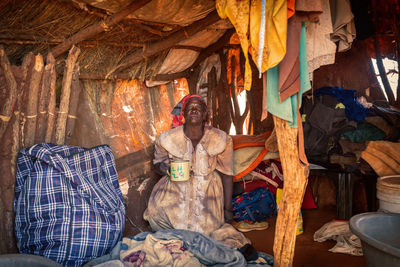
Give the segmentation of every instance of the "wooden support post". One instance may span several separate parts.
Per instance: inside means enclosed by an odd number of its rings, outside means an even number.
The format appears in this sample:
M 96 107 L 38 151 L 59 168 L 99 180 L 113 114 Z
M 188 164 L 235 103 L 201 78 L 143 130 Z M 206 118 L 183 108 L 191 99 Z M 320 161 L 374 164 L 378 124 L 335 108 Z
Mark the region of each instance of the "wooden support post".
M 3 47 L 0 45 L 0 65 L 3 71 L 6 81 L 9 94 L 4 104 L 1 108 L 0 113 L 0 138 L 2 137 L 5 131 L 11 116 L 17 95 L 17 84 L 8 59 Z
M 168 81 L 173 80 L 179 78 L 186 77 L 190 75 L 192 69 L 193 69 L 214 53 L 223 48 L 229 41 L 231 37 L 235 31 L 234 29 L 229 29 L 217 41 L 201 51 L 199 55 L 193 64 L 185 70 L 181 72 L 169 74 L 158 74 L 150 80 L 159 81 Z
M 26 83 L 29 84 L 28 73 L 31 70 L 34 59 L 33 53 L 29 53 L 24 59 L 21 68 L 22 74 L 22 78 L 16 88 L 23 88 L 17 91 L 15 103 L 13 109 L 13 114 L 11 114 L 11 118 L 2 138 L 0 139 L 2 144 L 0 147 L 0 168 L 2 171 L 0 179 L 0 214 L 2 215 L 0 219 L 0 239 L 4 241 L 0 246 L 0 254 L 9 253 L 17 253 L 18 250 L 14 234 L 14 218 L 13 205 L 16 168 L 17 155 L 22 143 L 22 131 L 19 127 L 24 125 L 20 123 L 21 111 L 23 104 L 23 97 L 24 89 L 27 89 Z
M 209 120 L 212 126 L 213 118 L 213 108 L 215 105 L 215 100 L 216 102 L 215 96 L 215 92 L 217 85 L 217 76 L 215 67 L 212 67 L 209 73 L 208 72 L 207 81 L 208 83 L 207 98 L 208 112 Z
M 20 85 L 18 86 L 19 90 L 18 91 L 18 95 L 21 94 L 21 105 L 18 106 L 18 108 L 20 119 L 20 134 L 19 145 L 20 149 L 25 147 L 25 128 L 27 107 L 24 104 L 28 102 L 29 81 L 30 81 L 32 67 L 34 63 L 35 55 L 31 52 L 29 52 L 23 59 L 23 61 L 21 67 L 22 77 Z
M 135 0 L 137 1 L 132 1 L 132 3 L 125 7 L 120 11 L 100 22 L 94 24 L 80 31 L 60 44 L 55 47 L 51 50 L 52 53 L 55 58 L 64 53 L 74 45 L 97 34 L 107 30 L 112 26 L 119 22 L 127 16 L 145 5 L 152 0 Z
M 29 83 L 28 101 L 27 105 L 25 131 L 25 146 L 31 146 L 35 143 L 35 139 L 37 116 L 38 108 L 39 92 L 40 84 L 42 76 L 43 68 L 44 64 L 42 55 L 39 54 L 35 56 L 35 62 L 32 70 L 31 77 Z
M 72 79 L 71 90 L 71 94 L 69 108 L 69 112 L 67 120 L 65 138 L 65 144 L 71 144 L 71 140 L 73 133 L 77 117 L 77 110 L 81 92 L 81 89 L 79 79 L 79 66 L 80 65 L 76 64 Z
M 172 47 L 177 43 L 189 38 L 206 27 L 221 19 L 215 10 L 208 15 L 204 18 L 174 33 L 162 40 L 157 42 L 152 43 L 147 46 L 142 50 L 142 49 L 136 51 L 126 58 L 118 67 L 117 71 L 121 71 L 139 62 L 145 58 L 156 54 L 157 53 Z
M 51 52 L 49 53 L 46 60 L 47 61 L 46 70 L 47 72 L 47 66 L 48 68 L 48 80 L 49 78 L 48 82 L 46 76 L 46 83 L 48 83 L 48 98 L 47 103 L 48 101 L 47 119 L 45 127 L 45 142 L 50 143 L 48 142 L 52 142 L 53 133 L 54 129 L 55 122 L 56 96 L 56 80 L 55 59 Z
M 198 66 L 196 66 L 191 74 L 187 79 L 189 89 L 189 93 L 192 94 L 198 94 L 197 89 L 197 84 L 199 79 L 201 67 L 199 64 Z
M 52 79 L 55 78 L 55 60 L 51 53 L 48 53 L 46 60 L 46 65 L 44 68 L 41 85 L 38 110 L 38 115 L 36 131 L 35 138 L 35 143 L 41 143 L 45 141 L 46 128 L 48 116 L 49 99 L 49 95 L 51 87 Z
M 63 79 L 62 86 L 62 90 L 59 111 L 57 118 L 57 122 L 55 134 L 55 140 L 56 144 L 64 144 L 65 140 L 65 132 L 68 113 L 70 101 L 71 87 L 72 79 L 75 68 L 76 61 L 80 52 L 80 49 L 74 46 L 70 50 L 65 66 Z
M 293 266 L 293 261 L 296 235 L 296 231 L 299 214 L 303 197 L 307 183 L 308 171 L 308 167 L 302 164 L 299 159 L 298 144 L 298 129 L 290 127 L 288 122 L 273 115 L 278 143 L 279 152 L 285 179 L 282 198 L 280 202 L 275 230 L 274 247 L 273 245 L 274 257 L 274 267 Z
M 231 103 L 231 98 L 229 92 L 227 77 L 227 57 L 223 50 L 219 50 L 219 55 L 221 63 L 221 72 L 220 79 L 219 83 L 216 88 L 216 108 L 217 109 L 213 110 L 215 117 L 216 124 L 218 128 L 226 132 L 229 132 L 232 122 L 231 116 L 227 116 L 227 109 L 232 108 Z

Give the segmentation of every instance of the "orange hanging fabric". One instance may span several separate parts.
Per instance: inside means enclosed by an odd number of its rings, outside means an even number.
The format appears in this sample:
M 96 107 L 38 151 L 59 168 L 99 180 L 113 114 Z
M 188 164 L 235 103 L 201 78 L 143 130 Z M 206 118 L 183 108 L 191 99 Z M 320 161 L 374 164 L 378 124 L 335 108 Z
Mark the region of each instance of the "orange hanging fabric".
M 295 13 L 295 0 L 288 0 L 287 3 L 287 7 L 288 11 L 287 15 L 288 19 L 294 15 Z

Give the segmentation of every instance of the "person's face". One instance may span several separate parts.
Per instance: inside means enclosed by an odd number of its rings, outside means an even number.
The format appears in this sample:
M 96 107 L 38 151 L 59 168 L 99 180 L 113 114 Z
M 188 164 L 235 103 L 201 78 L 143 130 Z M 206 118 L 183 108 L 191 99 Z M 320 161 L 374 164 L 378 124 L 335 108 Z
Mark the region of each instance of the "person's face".
M 205 108 L 203 103 L 199 100 L 197 99 L 192 99 L 194 100 L 189 100 L 185 107 L 183 114 L 186 123 L 193 124 L 199 124 L 203 122 L 206 118 L 207 112 Z

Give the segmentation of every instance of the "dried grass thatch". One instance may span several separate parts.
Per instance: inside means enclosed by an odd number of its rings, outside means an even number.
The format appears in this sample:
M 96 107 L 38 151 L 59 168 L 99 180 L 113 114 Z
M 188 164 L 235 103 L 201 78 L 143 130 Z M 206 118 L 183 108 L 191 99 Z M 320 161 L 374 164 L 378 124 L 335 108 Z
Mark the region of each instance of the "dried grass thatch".
M 33 1 L 16 0 L 1 3 L 0 8 L 0 44 L 4 45 L 7 55 L 12 65 L 20 65 L 24 56 L 29 52 L 38 53 L 45 55 L 54 47 L 81 30 L 103 20 L 108 14 L 101 10 L 85 10 L 76 5 L 71 1 L 31 0 Z M 125 19 L 108 30 L 78 44 L 81 52 L 78 60 L 81 68 L 81 72 L 97 73 L 101 76 L 105 76 L 117 67 L 119 62 L 134 51 L 142 48 L 144 44 L 151 42 L 160 38 L 160 34 L 166 35 L 172 33 L 180 27 L 175 27 L 169 32 L 162 32 L 163 25 L 158 25 L 154 23 L 147 25 L 140 21 L 132 19 Z M 156 71 L 166 54 L 161 53 L 148 60 L 131 67 L 125 71 L 125 75 L 132 78 L 138 78 L 142 80 Z M 57 57 L 57 69 L 62 69 L 67 54 Z

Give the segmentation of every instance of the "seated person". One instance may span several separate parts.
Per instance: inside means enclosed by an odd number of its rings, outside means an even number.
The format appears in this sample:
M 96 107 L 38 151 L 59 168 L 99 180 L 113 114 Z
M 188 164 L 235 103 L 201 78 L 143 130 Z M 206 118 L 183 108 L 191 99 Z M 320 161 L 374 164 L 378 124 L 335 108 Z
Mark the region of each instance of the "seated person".
M 230 247 L 240 248 L 244 246 L 248 247 L 249 240 L 241 233 L 236 230 L 231 224 L 233 217 L 232 213 L 233 171 L 233 150 L 231 137 L 224 132 L 211 126 L 206 125 L 207 117 L 207 105 L 199 95 L 188 95 L 174 108 L 173 113 L 177 110 L 179 115 L 174 120 L 179 126 L 163 133 L 156 139 L 154 164 L 157 172 L 163 176 L 154 187 L 149 200 L 148 206 L 144 214 L 144 219 L 150 223 L 151 228 L 155 231 L 163 229 L 184 229 L 199 232 L 223 243 Z M 190 179 L 186 181 L 171 181 L 168 172 L 170 168 L 170 162 L 177 160 L 189 160 L 191 167 Z M 186 123 L 180 126 L 182 118 L 182 113 Z

